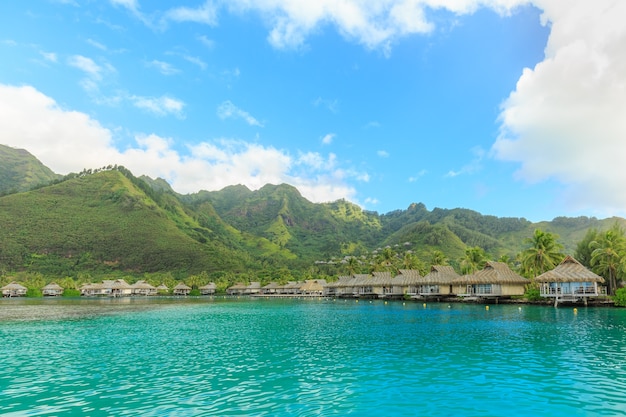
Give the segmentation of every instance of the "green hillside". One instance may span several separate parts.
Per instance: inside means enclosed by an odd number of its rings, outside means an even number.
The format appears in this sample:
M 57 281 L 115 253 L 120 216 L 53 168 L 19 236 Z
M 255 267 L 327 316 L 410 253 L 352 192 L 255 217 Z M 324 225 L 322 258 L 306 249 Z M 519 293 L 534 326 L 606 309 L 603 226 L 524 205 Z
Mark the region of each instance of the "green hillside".
M 229 269 L 243 269 L 245 256 L 213 239 L 214 233 L 189 216 L 176 198 L 161 195 L 160 205 L 118 170 L 112 170 L 89 175 L 80 175 L 57 184 L 29 192 L 4 196 L 0 201 L 0 260 L 8 270 L 27 269 L 48 274 L 72 275 L 80 271 L 171 271 L 188 273 Z
M 10 194 L 10 193 L 26 191 L 36 186 L 48 183 L 59 178 L 61 176 L 54 173 L 31 154 L 27 151 L 22 149 L 16 149 L 2 145 L 0 145 L 0 195 Z

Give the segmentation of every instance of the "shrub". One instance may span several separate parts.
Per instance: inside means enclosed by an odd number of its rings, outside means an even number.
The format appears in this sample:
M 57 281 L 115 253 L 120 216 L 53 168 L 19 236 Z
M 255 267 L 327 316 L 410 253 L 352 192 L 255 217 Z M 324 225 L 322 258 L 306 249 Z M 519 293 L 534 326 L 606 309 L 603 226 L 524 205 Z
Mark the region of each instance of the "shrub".
M 542 299 L 539 288 L 533 287 L 528 287 L 525 293 L 525 298 L 530 301 L 538 301 Z
M 620 288 L 616 290 L 615 294 L 612 298 L 614 302 L 615 306 L 624 307 L 626 307 L 626 288 Z
M 26 297 L 33 297 L 31 298 L 43 297 L 42 291 L 40 289 L 34 288 L 28 288 L 26 293 Z
M 63 297 L 79 297 L 80 295 L 80 291 L 76 289 L 67 288 L 66 290 L 65 288 L 62 294 Z

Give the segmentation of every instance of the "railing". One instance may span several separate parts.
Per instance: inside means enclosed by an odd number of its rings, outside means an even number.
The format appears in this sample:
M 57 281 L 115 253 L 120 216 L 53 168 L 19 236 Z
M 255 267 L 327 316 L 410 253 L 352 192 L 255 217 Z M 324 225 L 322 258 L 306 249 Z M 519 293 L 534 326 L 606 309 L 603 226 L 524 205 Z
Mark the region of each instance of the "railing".
M 582 285 L 570 286 L 561 287 L 561 286 L 556 287 L 544 285 L 540 286 L 540 295 L 547 297 L 570 296 L 578 296 L 582 297 L 587 296 L 592 296 L 607 295 L 606 287 L 589 286 Z

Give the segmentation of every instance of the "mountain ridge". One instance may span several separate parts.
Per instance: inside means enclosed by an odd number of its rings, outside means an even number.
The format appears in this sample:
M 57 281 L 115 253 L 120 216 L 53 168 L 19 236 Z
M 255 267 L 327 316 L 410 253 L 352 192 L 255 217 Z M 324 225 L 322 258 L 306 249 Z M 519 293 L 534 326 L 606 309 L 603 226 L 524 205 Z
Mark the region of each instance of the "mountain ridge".
M 305 276 L 320 273 L 334 275 L 341 272 L 341 259 L 347 256 L 365 256 L 386 247 L 401 248 L 426 261 L 434 251 L 443 251 L 454 267 L 467 248 L 479 246 L 493 259 L 505 256 L 511 259 L 524 248 L 525 240 L 537 228 L 558 234 L 566 252 L 571 254 L 588 229 L 606 230 L 616 222 L 624 226 L 626 221 L 621 218 L 598 219 L 594 217 L 558 217 L 550 221 L 534 223 L 524 218 L 497 217 L 462 208 L 428 210 L 423 203 L 413 203 L 407 209 L 381 214 L 366 210 L 346 200 L 313 204 L 289 184 L 267 185 L 253 191 L 242 185 L 232 185 L 218 191 L 203 191 L 185 195 L 177 194 L 165 180 L 134 175 L 123 167 L 114 166 L 60 177 L 54 174 L 47 185 L 37 184 L 30 191 L 10 192 L 0 197 L 0 271 L 27 271 L 72 276 L 85 271 L 97 274 L 137 274 L 167 271 L 180 275 L 201 273 L 290 278 L 291 272 Z M 28 173 L 14 168 L 18 175 L 4 180 L 13 190 Z M 28 153 L 17 153 L 32 161 Z M 6 157 L 0 156 L 0 167 Z

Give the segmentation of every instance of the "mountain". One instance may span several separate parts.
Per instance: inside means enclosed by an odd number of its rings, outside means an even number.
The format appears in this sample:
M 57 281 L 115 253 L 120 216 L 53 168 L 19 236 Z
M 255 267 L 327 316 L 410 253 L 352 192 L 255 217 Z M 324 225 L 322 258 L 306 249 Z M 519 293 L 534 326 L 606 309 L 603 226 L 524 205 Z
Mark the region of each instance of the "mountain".
M 549 221 L 533 223 L 523 218 L 500 218 L 461 208 L 428 210 L 422 203 L 411 204 L 407 209 L 381 214 L 365 210 L 345 200 L 319 204 L 308 201 L 293 187 L 285 184 L 265 186 L 253 191 L 242 185 L 229 186 L 219 191 L 206 191 L 185 195 L 176 194 L 165 180 L 135 176 L 123 167 L 108 167 L 59 177 L 25 151 L 0 148 L 0 166 L 6 170 L 1 182 L 14 190 L 29 177 L 35 188 L 17 193 L 5 193 L 0 199 L 0 275 L 12 271 L 26 271 L 61 277 L 86 273 L 99 275 L 168 272 L 180 277 L 204 272 L 219 277 L 229 273 L 234 281 L 238 275 L 266 280 L 319 273 L 333 275 L 344 272 L 342 265 L 346 256 L 368 257 L 386 247 L 395 249 L 399 255 L 409 250 L 426 263 L 435 250 L 442 251 L 455 267 L 468 247 L 479 246 L 494 260 L 504 255 L 513 258 L 526 247 L 525 239 L 530 237 L 536 228 L 557 234 L 567 253 L 573 254 L 577 244 L 590 228 L 605 230 L 617 222 L 625 228 L 626 220 L 619 218 L 604 219 L 559 217 Z
M 4 145 L 0 145 L 0 195 L 25 191 L 37 186 L 48 183 L 61 177 L 60 175 L 56 174 L 26 150 L 12 148 Z
M 222 270 L 243 270 L 248 262 L 247 255 L 233 244 L 228 245 L 228 234 L 221 230 L 218 234 L 189 213 L 173 195 L 153 193 L 148 186 L 139 187 L 140 180 L 127 177 L 118 169 L 90 174 L 74 174 L 59 183 L 27 192 L 0 197 L 0 259 L 5 269 L 14 270 L 23 268 L 60 276 L 70 276 L 82 271 L 98 271 L 102 272 L 118 270 L 139 272 L 168 271 L 187 273 Z

